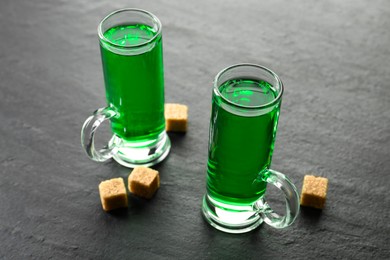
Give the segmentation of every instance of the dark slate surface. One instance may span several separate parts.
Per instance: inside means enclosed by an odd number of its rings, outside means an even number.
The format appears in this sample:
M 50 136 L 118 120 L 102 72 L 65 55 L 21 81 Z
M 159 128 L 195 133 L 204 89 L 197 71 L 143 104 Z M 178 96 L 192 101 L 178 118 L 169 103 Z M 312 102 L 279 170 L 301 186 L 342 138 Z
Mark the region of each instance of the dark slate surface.
M 0 5 L 0 145 L 0 258 L 5 259 L 207 259 L 319 259 L 389 259 L 390 112 L 390 1 L 255 1 L 178 1 L 101 1 L 1 0 Z M 278 73 L 286 86 L 272 167 L 287 174 L 300 190 L 304 174 L 310 172 L 330 179 L 328 201 L 324 211 L 303 210 L 295 224 L 288 229 L 276 230 L 264 225 L 253 232 L 241 235 L 230 235 L 215 230 L 206 225 L 200 214 L 201 199 L 205 189 L 205 173 L 212 78 L 224 67 L 241 62 L 250 62 L 265 65 Z M 146 9 L 156 14 L 163 24 L 166 89 L 166 101 L 189 104 L 189 132 L 185 135 L 171 135 L 173 146 L 168 160 L 156 167 L 161 173 L 161 187 L 154 199 L 146 201 L 131 197 L 129 209 L 111 214 L 102 212 L 97 187 L 100 181 L 117 176 L 127 177 L 129 170 L 113 162 L 101 164 L 90 161 L 81 149 L 79 138 L 82 123 L 93 110 L 105 104 L 102 75 L 96 30 L 99 21 L 112 10 L 128 6 Z

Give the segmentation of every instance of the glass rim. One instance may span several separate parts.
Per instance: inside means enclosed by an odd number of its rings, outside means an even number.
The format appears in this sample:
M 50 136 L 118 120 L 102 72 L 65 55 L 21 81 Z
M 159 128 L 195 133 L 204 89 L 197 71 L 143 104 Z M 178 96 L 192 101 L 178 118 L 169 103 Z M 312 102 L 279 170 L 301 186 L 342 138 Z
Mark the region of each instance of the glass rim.
M 214 92 L 225 102 L 229 105 L 239 108 L 244 109 L 254 110 L 266 108 L 270 107 L 274 105 L 280 101 L 283 93 L 284 92 L 284 88 L 283 84 L 278 75 L 268 68 L 263 66 L 251 63 L 240 63 L 238 64 L 232 65 L 222 70 L 215 76 L 214 83 Z M 231 101 L 227 98 L 223 96 L 219 90 L 220 85 L 218 83 L 219 78 L 226 72 L 232 69 L 238 68 L 239 67 L 251 67 L 263 70 L 267 72 L 275 79 L 277 83 L 280 87 L 280 90 L 277 96 L 271 101 L 265 104 L 255 106 L 251 106 L 241 105 Z
M 162 29 L 162 25 L 159 19 L 153 14 L 152 13 L 142 9 L 132 8 L 123 8 L 112 12 L 102 19 L 98 26 L 98 35 L 100 40 L 107 44 L 116 48 L 123 49 L 130 49 L 142 47 L 147 45 L 153 42 L 161 33 Z M 155 35 L 150 39 L 147 41 L 143 43 L 138 44 L 129 46 L 123 46 L 112 42 L 104 36 L 104 34 L 102 31 L 102 26 L 105 21 L 111 17 L 119 13 L 126 12 L 128 11 L 133 11 L 146 14 L 147 15 L 157 24 L 157 31 Z

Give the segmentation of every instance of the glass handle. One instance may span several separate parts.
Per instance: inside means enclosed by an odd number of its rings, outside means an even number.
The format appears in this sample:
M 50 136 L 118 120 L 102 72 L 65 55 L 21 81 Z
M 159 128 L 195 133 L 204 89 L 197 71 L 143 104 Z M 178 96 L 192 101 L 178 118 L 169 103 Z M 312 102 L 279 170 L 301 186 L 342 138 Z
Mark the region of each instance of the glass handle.
M 286 227 L 292 224 L 295 220 L 299 213 L 299 196 L 295 186 L 284 174 L 278 172 L 270 169 L 264 177 L 264 181 L 274 185 L 275 186 L 284 193 L 285 197 L 286 207 L 286 213 L 284 216 L 280 216 L 273 211 L 268 204 L 264 199 L 262 199 L 256 202 L 255 207 L 265 222 L 272 227 L 281 229 Z
M 116 114 L 112 109 L 108 108 L 100 108 L 94 112 L 92 116 L 88 117 L 84 123 L 81 132 L 81 143 L 83 148 L 87 154 L 89 158 L 95 161 L 99 162 L 103 162 L 109 159 L 113 156 L 114 152 L 114 147 L 106 147 L 102 149 L 98 150 L 95 149 L 94 140 L 95 133 L 100 124 L 109 119 L 115 116 Z

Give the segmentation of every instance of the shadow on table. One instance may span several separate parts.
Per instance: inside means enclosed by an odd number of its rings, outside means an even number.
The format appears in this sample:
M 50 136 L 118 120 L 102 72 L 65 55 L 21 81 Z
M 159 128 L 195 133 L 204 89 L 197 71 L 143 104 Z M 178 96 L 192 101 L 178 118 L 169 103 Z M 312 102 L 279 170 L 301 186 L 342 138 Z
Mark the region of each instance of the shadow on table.
M 301 206 L 300 211 L 301 218 L 308 222 L 315 223 L 319 221 L 322 215 L 322 211 L 321 209 L 317 209 L 308 207 L 302 207 Z
M 186 133 L 184 132 L 169 132 L 167 133 L 171 142 L 171 145 L 180 145 L 183 141 L 186 135 Z
M 128 213 L 128 208 L 121 208 L 119 209 L 112 210 L 108 212 L 106 212 L 110 215 L 116 218 L 121 219 L 127 219 L 129 214 Z
M 112 210 L 107 213 L 114 217 L 120 219 L 125 219 L 130 218 L 131 214 L 143 211 L 145 207 L 150 207 L 150 204 L 153 204 L 153 201 L 138 197 L 134 195 L 128 194 L 128 208 L 123 208 Z
M 199 217 L 203 219 L 201 228 L 200 233 L 201 234 L 200 238 L 205 246 L 205 252 L 207 250 L 208 258 L 213 259 L 243 259 L 249 254 L 251 254 L 247 252 L 257 252 L 261 256 L 268 248 L 264 246 L 267 239 L 267 228 L 264 223 L 255 229 L 249 232 L 240 234 L 236 234 L 226 233 L 218 230 L 209 225 L 207 221 L 203 217 L 202 212 Z

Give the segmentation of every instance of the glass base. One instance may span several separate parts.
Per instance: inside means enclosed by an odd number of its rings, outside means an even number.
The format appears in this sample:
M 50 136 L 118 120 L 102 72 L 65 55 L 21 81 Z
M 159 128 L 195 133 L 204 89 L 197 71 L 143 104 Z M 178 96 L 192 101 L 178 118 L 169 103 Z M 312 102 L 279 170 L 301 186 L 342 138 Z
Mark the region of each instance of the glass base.
M 229 233 L 243 233 L 248 232 L 258 227 L 263 221 L 258 212 L 254 210 L 253 206 L 239 206 L 226 204 L 216 201 L 206 194 L 203 199 L 203 204 L 202 209 L 205 220 L 212 226 L 217 229 Z
M 166 158 L 170 151 L 171 145 L 169 138 L 165 131 L 159 135 L 159 137 L 155 140 L 148 141 L 142 142 L 132 142 L 126 141 L 115 135 L 111 139 L 109 143 L 109 147 L 113 147 L 115 150 L 113 157 L 113 159 L 122 165 L 126 167 L 133 168 L 137 166 L 152 166 L 160 162 Z

